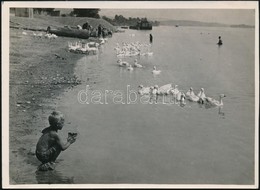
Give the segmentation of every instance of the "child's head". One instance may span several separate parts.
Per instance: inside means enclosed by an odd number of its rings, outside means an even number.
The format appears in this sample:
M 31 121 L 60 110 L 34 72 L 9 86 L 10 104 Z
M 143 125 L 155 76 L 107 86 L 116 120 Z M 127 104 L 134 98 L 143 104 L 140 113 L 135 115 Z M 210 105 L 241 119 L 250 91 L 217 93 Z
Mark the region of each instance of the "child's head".
M 62 113 L 58 111 L 53 111 L 49 117 L 48 120 L 49 118 L 49 123 L 51 127 L 53 127 L 58 130 L 62 129 L 64 122 L 64 117 Z

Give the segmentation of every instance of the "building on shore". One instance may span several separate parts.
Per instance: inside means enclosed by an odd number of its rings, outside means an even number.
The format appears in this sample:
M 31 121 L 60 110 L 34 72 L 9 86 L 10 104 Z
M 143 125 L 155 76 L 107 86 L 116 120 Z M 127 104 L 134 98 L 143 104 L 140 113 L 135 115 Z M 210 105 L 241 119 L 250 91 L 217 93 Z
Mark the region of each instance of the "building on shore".
M 33 8 L 10 8 L 10 15 L 20 17 L 24 17 L 33 18 Z

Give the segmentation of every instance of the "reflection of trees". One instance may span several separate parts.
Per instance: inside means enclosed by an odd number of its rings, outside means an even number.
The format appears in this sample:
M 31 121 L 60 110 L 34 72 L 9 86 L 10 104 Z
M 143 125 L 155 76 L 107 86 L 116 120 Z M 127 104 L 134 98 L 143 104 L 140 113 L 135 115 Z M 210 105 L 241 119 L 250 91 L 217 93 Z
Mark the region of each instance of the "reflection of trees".
M 65 176 L 60 172 L 56 170 L 51 170 L 53 171 L 37 171 L 35 172 L 36 176 L 36 181 L 37 179 L 38 184 L 73 184 L 74 182 L 74 177 L 69 177 Z

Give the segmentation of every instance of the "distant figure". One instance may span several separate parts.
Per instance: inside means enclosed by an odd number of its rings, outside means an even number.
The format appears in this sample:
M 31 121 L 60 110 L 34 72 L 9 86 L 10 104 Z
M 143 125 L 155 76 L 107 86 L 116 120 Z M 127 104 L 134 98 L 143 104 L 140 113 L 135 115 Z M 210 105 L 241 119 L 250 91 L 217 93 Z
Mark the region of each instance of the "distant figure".
M 89 27 L 89 26 L 88 22 L 87 22 L 83 24 L 82 29 L 88 29 Z
M 46 32 L 47 34 L 50 33 L 51 28 L 52 27 L 48 26 Z
M 153 37 L 151 33 L 150 35 L 150 43 L 154 42 L 153 41 Z
M 113 33 L 110 29 L 108 32 L 108 36 L 111 36 L 112 38 Z
M 219 36 L 219 40 L 217 44 L 220 45 L 224 44 L 222 42 L 221 36 Z
M 98 30 L 98 37 L 101 37 L 102 31 L 102 27 L 99 23 Z
M 62 113 L 58 111 L 53 111 L 51 115 L 48 117 L 50 126 L 44 129 L 43 129 L 42 133 L 43 133 L 38 142 L 36 146 L 36 157 L 43 163 L 37 169 L 41 171 L 54 170 L 55 163 L 54 163 L 58 156 L 59 156 L 60 152 L 66 150 L 70 145 L 76 141 L 76 138 L 77 134 L 75 133 L 69 133 L 68 135 L 67 142 L 65 143 L 64 144 L 58 134 L 58 130 L 62 130 L 64 123 L 64 117 Z

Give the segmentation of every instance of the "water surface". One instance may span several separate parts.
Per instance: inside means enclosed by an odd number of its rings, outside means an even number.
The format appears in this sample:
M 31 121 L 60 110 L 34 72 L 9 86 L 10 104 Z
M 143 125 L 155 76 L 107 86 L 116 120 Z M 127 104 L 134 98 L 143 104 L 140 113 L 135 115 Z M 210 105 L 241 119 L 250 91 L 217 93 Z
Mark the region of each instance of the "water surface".
M 61 183 L 66 183 L 66 178 L 68 183 L 87 184 L 91 183 L 106 184 L 120 183 L 171 184 L 253 184 L 254 180 L 254 66 L 254 29 L 191 27 L 154 27 L 152 31 L 144 31 L 128 30 L 124 33 L 114 34 L 103 47 L 99 54 L 84 56 L 79 60 L 75 69 L 75 74 L 82 80 L 82 84 L 65 93 L 58 107 L 66 116 L 66 125 L 60 133 L 66 139 L 68 131 L 78 132 L 79 136 L 75 144 L 61 154 L 59 158 L 55 174 Z M 131 90 L 137 90 L 138 85 L 150 86 L 156 84 L 160 86 L 168 83 L 177 84 L 184 93 L 192 86 L 196 94 L 202 86 L 205 90 L 206 95 L 217 99 L 219 94 L 223 92 L 227 96 L 224 100 L 224 107 L 220 110 L 216 108 L 206 109 L 195 103 L 188 103 L 184 108 L 178 105 L 146 104 L 125 104 L 113 104 L 110 93 L 107 104 L 89 104 L 80 104 L 77 98 L 79 91 L 86 89 L 86 84 L 90 85 L 90 93 L 94 90 L 121 90 L 126 92 L 128 84 Z M 131 72 L 117 66 L 117 59 L 114 48 L 117 43 L 138 41 L 142 43 L 149 43 L 149 33 L 152 33 L 154 38 L 151 50 L 154 54 L 153 56 L 132 57 L 125 58 L 128 62 L 133 63 L 135 58 L 146 68 L 138 69 Z M 154 65 L 163 72 L 155 77 L 151 72 Z M 220 48 L 216 45 L 218 36 L 222 36 L 223 44 Z M 42 178 L 38 176 L 37 181 L 42 184 Z M 59 183 L 56 179 L 53 183 Z

